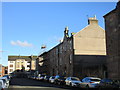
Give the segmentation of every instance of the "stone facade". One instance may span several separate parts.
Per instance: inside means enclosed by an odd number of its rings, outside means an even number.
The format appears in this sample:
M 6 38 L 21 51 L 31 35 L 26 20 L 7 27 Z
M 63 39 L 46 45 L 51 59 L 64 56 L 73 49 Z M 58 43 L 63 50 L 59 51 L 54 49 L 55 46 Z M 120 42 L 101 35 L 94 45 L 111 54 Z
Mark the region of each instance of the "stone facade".
M 120 44 L 120 38 L 119 40 L 120 32 L 120 0 L 117 4 L 116 8 L 104 16 L 105 20 L 105 25 L 106 35 L 107 51 L 107 57 L 108 55 L 107 60 L 107 64 L 108 74 L 108 78 L 115 79 L 120 79 L 120 46 L 119 48 Z
M 102 29 L 98 24 L 98 19 L 97 21 L 96 17 L 92 17 L 94 18 L 89 18 L 88 21 L 88 26 L 84 28 L 80 31 L 77 33 L 73 35 L 73 45 L 74 55 L 73 64 L 74 76 L 80 76 L 81 78 L 85 76 L 92 76 L 101 77 L 105 77 L 104 73 L 106 72 L 106 65 L 105 67 L 106 59 L 106 49 L 105 34 L 105 30 Z
M 53 75 L 72 76 L 77 76 L 81 78 L 85 76 L 93 76 L 104 77 L 104 73 L 106 70 L 105 62 L 106 60 L 106 50 L 105 30 L 104 30 L 98 25 L 98 21 L 95 16 L 94 18 L 89 18 L 88 22 L 88 26 L 76 33 L 71 33 L 71 36 L 69 36 L 69 32 L 68 27 L 66 27 L 64 33 L 64 37 L 63 42 L 60 43 L 47 52 L 48 55 L 49 67 L 50 72 L 46 74 Z M 42 57 L 46 54 L 43 54 L 39 57 Z
M 36 68 L 36 60 L 37 56 L 8 56 L 8 73 L 11 73 L 17 70 L 22 70 L 23 69 L 27 71 L 31 70 L 35 70 Z
M 49 73 L 50 69 L 49 66 L 50 68 L 49 64 L 50 66 L 49 62 L 49 58 L 48 60 L 49 56 L 47 53 L 48 52 L 45 52 L 39 56 L 39 71 L 38 69 L 39 73 L 46 74 L 48 74 L 49 76 L 50 71 Z
M 56 46 L 51 49 L 47 52 L 44 53 L 39 56 L 39 59 L 37 59 L 37 63 L 38 61 L 40 62 L 39 65 L 38 71 L 42 73 L 43 72 L 47 72 L 43 74 L 51 75 L 51 76 L 53 75 L 72 76 L 73 72 L 72 64 L 73 54 L 72 38 L 73 37 L 69 37 L 68 32 L 68 28 L 65 28 L 64 34 L 64 38 L 63 42 L 60 43 Z

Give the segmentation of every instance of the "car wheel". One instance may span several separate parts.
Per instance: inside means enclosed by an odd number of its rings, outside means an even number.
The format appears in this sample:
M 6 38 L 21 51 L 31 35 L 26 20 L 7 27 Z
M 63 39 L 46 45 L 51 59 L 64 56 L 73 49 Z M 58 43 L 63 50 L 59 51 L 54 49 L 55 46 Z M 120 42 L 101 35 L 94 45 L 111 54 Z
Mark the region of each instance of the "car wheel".
M 71 88 L 72 87 L 72 83 L 70 83 Z
M 65 85 L 68 86 L 67 82 L 66 81 Z
M 87 83 L 86 88 L 89 88 L 89 85 Z

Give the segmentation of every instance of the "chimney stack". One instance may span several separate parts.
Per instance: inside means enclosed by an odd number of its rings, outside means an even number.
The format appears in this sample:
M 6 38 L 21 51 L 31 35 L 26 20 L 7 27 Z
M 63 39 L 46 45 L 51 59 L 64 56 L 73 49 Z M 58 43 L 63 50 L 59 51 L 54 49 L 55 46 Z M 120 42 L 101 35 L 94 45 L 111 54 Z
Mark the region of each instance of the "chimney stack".
M 68 27 L 65 27 L 64 35 L 65 37 L 69 37 L 68 31 L 69 33 Z
M 88 23 L 89 25 L 94 24 L 98 24 L 98 20 L 96 19 L 96 15 L 93 17 L 88 19 Z

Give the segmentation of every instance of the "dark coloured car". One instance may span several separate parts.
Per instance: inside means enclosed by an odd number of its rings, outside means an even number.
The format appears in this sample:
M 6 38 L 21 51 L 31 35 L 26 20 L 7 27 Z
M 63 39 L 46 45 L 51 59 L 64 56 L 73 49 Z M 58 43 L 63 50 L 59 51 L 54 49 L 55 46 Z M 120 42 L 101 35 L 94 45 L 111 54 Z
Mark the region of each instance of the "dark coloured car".
M 51 83 L 54 83 L 55 79 L 55 76 L 51 76 L 49 79 L 50 84 Z
M 48 83 L 50 76 L 45 76 L 44 79 L 44 81 L 47 81 Z
M 101 80 L 99 85 L 96 87 L 101 88 L 119 88 L 119 85 L 115 84 L 113 80 L 105 78 L 106 79 L 103 79 Z
M 61 83 L 65 81 L 63 78 L 65 77 L 63 76 L 56 75 L 54 80 L 54 84 L 60 84 L 60 80 L 61 82 Z
M 66 77 L 62 76 L 60 76 L 59 78 L 58 76 L 57 83 L 57 84 L 61 85 L 65 85 L 65 83 Z
M 45 76 L 46 75 L 40 75 L 40 76 L 39 80 L 43 81 Z
M 61 76 L 57 75 L 56 75 L 54 79 L 54 84 L 57 84 L 58 78 Z

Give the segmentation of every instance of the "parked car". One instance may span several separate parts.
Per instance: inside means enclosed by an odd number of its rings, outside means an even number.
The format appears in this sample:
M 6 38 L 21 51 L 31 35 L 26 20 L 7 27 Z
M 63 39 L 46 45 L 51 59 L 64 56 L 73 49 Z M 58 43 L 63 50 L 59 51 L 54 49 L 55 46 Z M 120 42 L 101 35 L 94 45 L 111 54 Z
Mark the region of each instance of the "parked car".
M 3 80 L 0 80 L 0 90 L 3 90 L 4 88 L 3 84 Z
M 47 76 L 47 75 L 43 78 L 45 79 L 43 80 L 48 82 L 50 77 L 51 76 Z
M 1 77 L 0 80 L 4 81 L 3 82 L 3 88 L 8 88 L 9 86 L 9 80 L 5 77 Z
M 56 75 L 54 80 L 54 84 L 57 84 L 57 81 L 60 76 L 58 75 Z
M 64 76 L 62 76 L 56 75 L 55 77 L 54 84 L 60 84 L 59 80 L 60 82 L 60 79 L 63 83 L 64 81 Z
M 41 73 L 40 75 L 39 73 L 36 77 L 36 80 L 39 80 L 40 78 Z
M 99 82 L 101 83 L 96 86 L 99 88 L 119 88 L 119 85 L 114 82 L 113 80 L 105 78 L 106 79 L 103 79 Z
M 96 77 L 86 77 L 82 79 L 82 83 L 80 83 L 80 87 L 87 88 L 96 88 L 96 86 L 100 83 L 101 79 Z
M 118 85 L 120 89 L 120 80 L 114 80 L 114 83 Z
M 36 76 L 31 76 L 31 79 L 36 79 Z
M 4 75 L 3 77 L 6 77 L 10 82 L 11 78 L 9 75 L 8 75 Z
M 65 84 L 66 77 L 62 76 L 59 76 L 56 80 L 56 84 L 62 85 L 66 85 Z
M 41 74 L 38 80 L 39 80 L 43 81 L 45 76 L 46 75 L 43 75 Z
M 81 82 L 79 78 L 75 77 L 68 77 L 67 79 L 66 77 L 65 83 L 66 85 L 75 87 L 79 87 L 79 86 Z
M 49 79 L 50 84 L 51 83 L 54 83 L 55 79 L 55 76 L 51 76 Z

